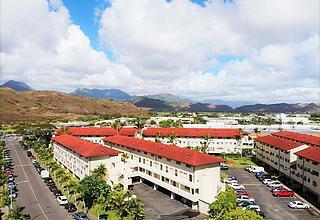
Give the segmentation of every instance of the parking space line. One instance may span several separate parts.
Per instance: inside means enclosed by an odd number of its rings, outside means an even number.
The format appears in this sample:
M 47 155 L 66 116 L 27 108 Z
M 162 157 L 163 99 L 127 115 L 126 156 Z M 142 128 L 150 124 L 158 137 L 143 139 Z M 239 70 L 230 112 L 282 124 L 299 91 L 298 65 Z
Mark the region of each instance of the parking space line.
M 31 166 L 31 164 L 22 164 L 18 165 L 14 165 L 13 168 L 24 167 Z

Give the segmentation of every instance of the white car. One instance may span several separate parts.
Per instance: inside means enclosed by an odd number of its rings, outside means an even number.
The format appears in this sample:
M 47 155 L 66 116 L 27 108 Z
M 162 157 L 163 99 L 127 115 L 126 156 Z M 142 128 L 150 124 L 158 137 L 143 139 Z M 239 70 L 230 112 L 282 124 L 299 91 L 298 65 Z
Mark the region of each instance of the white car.
M 237 183 L 239 182 L 236 180 L 229 179 L 225 179 L 224 182 L 224 183 L 228 184 Z
M 268 185 L 269 184 L 271 184 L 276 181 L 269 179 L 264 179 L 263 182 L 263 184 Z
M 249 205 L 245 207 L 244 206 L 243 210 L 254 210 L 259 212 L 260 210 L 261 212 L 261 209 L 259 205 Z
M 253 198 L 245 195 L 241 195 L 240 197 L 236 199 L 237 202 L 241 202 L 246 201 L 253 202 L 256 200 Z
M 59 196 L 58 195 L 57 200 L 60 205 L 64 205 L 68 203 L 68 201 L 66 197 L 64 196 Z
M 237 184 L 239 183 L 230 183 L 232 184 L 228 184 L 235 190 L 243 190 L 246 188 L 242 185 Z
M 300 201 L 292 201 L 294 202 L 289 202 L 288 206 L 291 208 L 296 209 L 309 209 L 310 207 L 308 204 Z
M 281 182 L 277 181 L 274 182 L 269 184 L 266 186 L 273 188 L 278 188 L 283 187 L 283 184 Z
M 250 167 L 246 167 L 245 170 L 249 172 L 253 172 L 251 171 L 257 166 L 248 166 Z

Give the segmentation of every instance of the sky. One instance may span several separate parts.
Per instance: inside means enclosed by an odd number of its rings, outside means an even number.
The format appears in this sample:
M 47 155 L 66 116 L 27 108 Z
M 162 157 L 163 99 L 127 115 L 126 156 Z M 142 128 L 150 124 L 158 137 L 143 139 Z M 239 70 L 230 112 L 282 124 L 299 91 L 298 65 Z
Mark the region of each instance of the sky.
M 78 88 L 117 88 L 136 95 L 169 93 L 198 100 L 219 99 L 230 101 L 247 101 L 263 103 L 277 103 L 320 102 L 320 38 L 320 5 L 318 0 L 215 0 L 209 1 L 193 0 L 51 0 L 2 0 L 0 10 L 0 60 L 1 68 L 0 81 L 16 80 L 25 82 L 35 89 L 70 92 Z

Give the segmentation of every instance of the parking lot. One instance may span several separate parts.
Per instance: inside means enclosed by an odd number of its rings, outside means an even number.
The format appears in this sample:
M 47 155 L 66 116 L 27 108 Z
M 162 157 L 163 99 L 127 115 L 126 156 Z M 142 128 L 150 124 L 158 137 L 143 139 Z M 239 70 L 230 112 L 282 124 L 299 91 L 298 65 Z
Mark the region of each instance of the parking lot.
M 187 219 L 198 220 L 202 220 L 206 217 L 204 215 L 199 213 L 187 206 L 176 200 L 172 199 L 167 195 L 161 192 L 155 190 L 151 187 L 142 183 L 134 186 L 133 191 L 143 203 L 146 217 L 146 219 L 155 219 L 172 220 Z
M 320 219 L 320 217 L 313 209 L 307 210 L 302 210 L 290 209 L 287 204 L 291 201 L 300 200 L 295 197 L 289 198 L 280 198 L 272 196 L 271 191 L 270 193 L 270 188 L 266 186 L 257 179 L 255 177 L 253 173 L 250 173 L 242 169 L 231 169 L 227 171 L 229 176 L 235 176 L 240 184 L 245 185 L 245 190 L 252 194 L 255 199 L 255 201 L 261 208 L 266 214 L 265 219 L 280 220 L 297 220 L 302 219 L 306 220 L 313 219 Z

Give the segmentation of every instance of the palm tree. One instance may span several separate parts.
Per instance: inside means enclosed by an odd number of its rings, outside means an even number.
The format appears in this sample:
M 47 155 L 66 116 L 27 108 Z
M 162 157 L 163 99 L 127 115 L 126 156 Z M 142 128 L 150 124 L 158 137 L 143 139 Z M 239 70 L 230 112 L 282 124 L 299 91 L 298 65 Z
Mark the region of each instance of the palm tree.
M 204 140 L 206 141 L 202 142 L 202 152 L 206 153 L 209 145 L 209 141 L 211 138 L 212 137 L 208 134 L 205 134 L 204 136 Z
M 122 129 L 123 125 L 120 121 L 121 120 L 115 120 L 112 125 L 112 129 L 113 127 L 116 131 L 116 134 L 118 134 L 121 129 Z
M 100 177 L 105 180 L 106 179 L 108 178 L 108 174 L 106 166 L 103 164 L 101 164 L 96 168 L 92 171 L 93 176 L 94 175 L 96 175 Z
M 126 163 L 126 162 L 129 158 L 129 155 L 127 153 L 123 153 L 121 156 L 121 160 Z
M 161 140 L 163 137 L 161 133 L 157 133 L 155 137 L 155 142 L 161 142 Z
M 175 145 L 175 141 L 176 137 L 174 133 L 170 133 L 168 136 L 168 138 L 169 140 L 167 141 L 173 145 Z
M 139 116 L 135 118 L 134 123 L 137 128 L 138 128 L 138 132 L 139 136 L 141 134 L 141 130 L 142 130 L 144 126 L 146 121 L 145 120 L 145 119 Z

